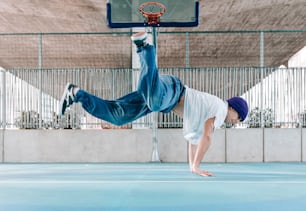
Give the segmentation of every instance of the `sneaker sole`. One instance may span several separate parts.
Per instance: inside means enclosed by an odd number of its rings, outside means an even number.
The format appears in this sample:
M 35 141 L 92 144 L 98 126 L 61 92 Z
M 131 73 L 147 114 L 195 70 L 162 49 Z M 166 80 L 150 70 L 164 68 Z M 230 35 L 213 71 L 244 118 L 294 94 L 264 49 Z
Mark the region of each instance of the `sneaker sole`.
M 138 33 L 131 36 L 131 40 L 134 41 L 142 41 L 146 39 L 147 37 L 147 33 L 145 32 L 140 32 L 142 33 Z M 137 36 L 134 36 L 135 35 Z
M 63 104 L 66 98 L 67 92 L 68 89 L 71 83 L 67 83 L 64 90 L 65 90 L 61 98 L 60 102 L 59 106 L 60 105 L 58 114 L 61 116 L 65 114 L 62 114 Z

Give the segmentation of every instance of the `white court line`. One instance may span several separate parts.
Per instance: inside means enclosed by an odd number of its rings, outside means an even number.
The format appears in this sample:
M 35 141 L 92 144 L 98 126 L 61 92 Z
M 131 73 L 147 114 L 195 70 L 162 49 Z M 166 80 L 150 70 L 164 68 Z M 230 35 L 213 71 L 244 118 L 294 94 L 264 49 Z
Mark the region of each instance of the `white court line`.
M 9 180 L 5 181 L 0 181 L 0 185 L 3 184 L 111 184 L 121 184 L 142 183 L 207 183 L 205 184 L 212 183 L 233 184 L 238 184 L 236 183 L 243 184 L 306 184 L 306 180 L 300 181 L 295 181 L 293 180 L 289 181 L 285 180 L 273 181 L 220 181 L 198 180 L 131 180 L 119 181 L 109 180 L 111 181 L 105 180 L 89 180 L 75 181 L 55 180 L 33 181 L 29 180 L 25 181 L 15 180 Z

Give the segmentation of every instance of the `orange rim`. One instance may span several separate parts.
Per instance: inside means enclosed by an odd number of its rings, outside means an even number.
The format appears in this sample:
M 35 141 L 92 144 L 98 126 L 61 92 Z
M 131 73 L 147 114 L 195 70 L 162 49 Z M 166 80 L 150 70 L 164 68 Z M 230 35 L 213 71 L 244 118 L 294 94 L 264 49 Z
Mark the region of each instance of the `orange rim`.
M 166 9 L 165 5 L 161 4 L 163 3 L 155 2 L 143 2 L 139 7 L 139 12 L 145 17 L 146 17 L 148 23 L 151 24 L 157 24 L 159 21 L 159 17 L 163 15 L 165 13 Z M 144 8 L 148 6 L 156 6 L 160 8 L 160 11 L 154 12 L 150 12 L 144 11 Z

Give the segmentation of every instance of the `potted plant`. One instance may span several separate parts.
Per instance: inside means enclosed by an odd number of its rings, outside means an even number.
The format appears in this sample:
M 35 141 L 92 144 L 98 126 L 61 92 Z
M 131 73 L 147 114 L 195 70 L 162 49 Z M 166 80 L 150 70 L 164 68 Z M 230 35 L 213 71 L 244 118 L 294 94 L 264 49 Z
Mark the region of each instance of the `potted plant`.
M 255 108 L 251 110 L 248 116 L 248 121 L 247 119 L 248 127 L 251 128 L 258 128 L 262 126 L 262 125 L 267 128 L 271 128 L 273 125 L 275 118 L 273 112 L 271 108 L 261 109 L 260 109 L 257 107 L 255 107 Z

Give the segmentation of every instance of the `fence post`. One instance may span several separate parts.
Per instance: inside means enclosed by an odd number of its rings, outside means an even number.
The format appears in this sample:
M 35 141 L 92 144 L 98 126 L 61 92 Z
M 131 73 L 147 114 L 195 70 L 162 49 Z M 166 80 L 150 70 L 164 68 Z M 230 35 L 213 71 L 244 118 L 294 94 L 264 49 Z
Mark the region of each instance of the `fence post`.
M 42 102 L 43 104 L 42 99 L 42 35 L 40 32 L 38 35 L 38 62 L 39 80 L 39 113 L 38 111 L 39 117 L 39 127 L 41 130 L 42 126 Z
M 2 95 L 1 99 L 2 105 L 1 104 L 2 111 L 1 109 L 2 117 L 2 126 L 4 130 L 6 127 L 6 71 L 0 67 L 1 79 L 0 81 L 2 81 Z
M 189 66 L 189 34 L 190 33 L 186 32 L 186 43 L 185 52 L 186 50 L 185 55 L 186 58 L 185 63 L 186 61 L 185 67 L 188 68 L 189 68 L 190 64 Z
M 260 106 L 260 110 L 263 111 L 263 107 L 264 93 L 264 86 L 263 82 L 264 72 L 264 33 L 262 30 L 260 33 L 260 67 L 261 73 L 260 71 L 261 83 L 261 87 L 260 85 L 261 93 L 260 91 L 261 95 Z M 264 126 L 264 114 L 263 112 L 259 112 L 261 113 L 261 118 L 260 116 L 261 122 L 260 122 L 262 129 Z

